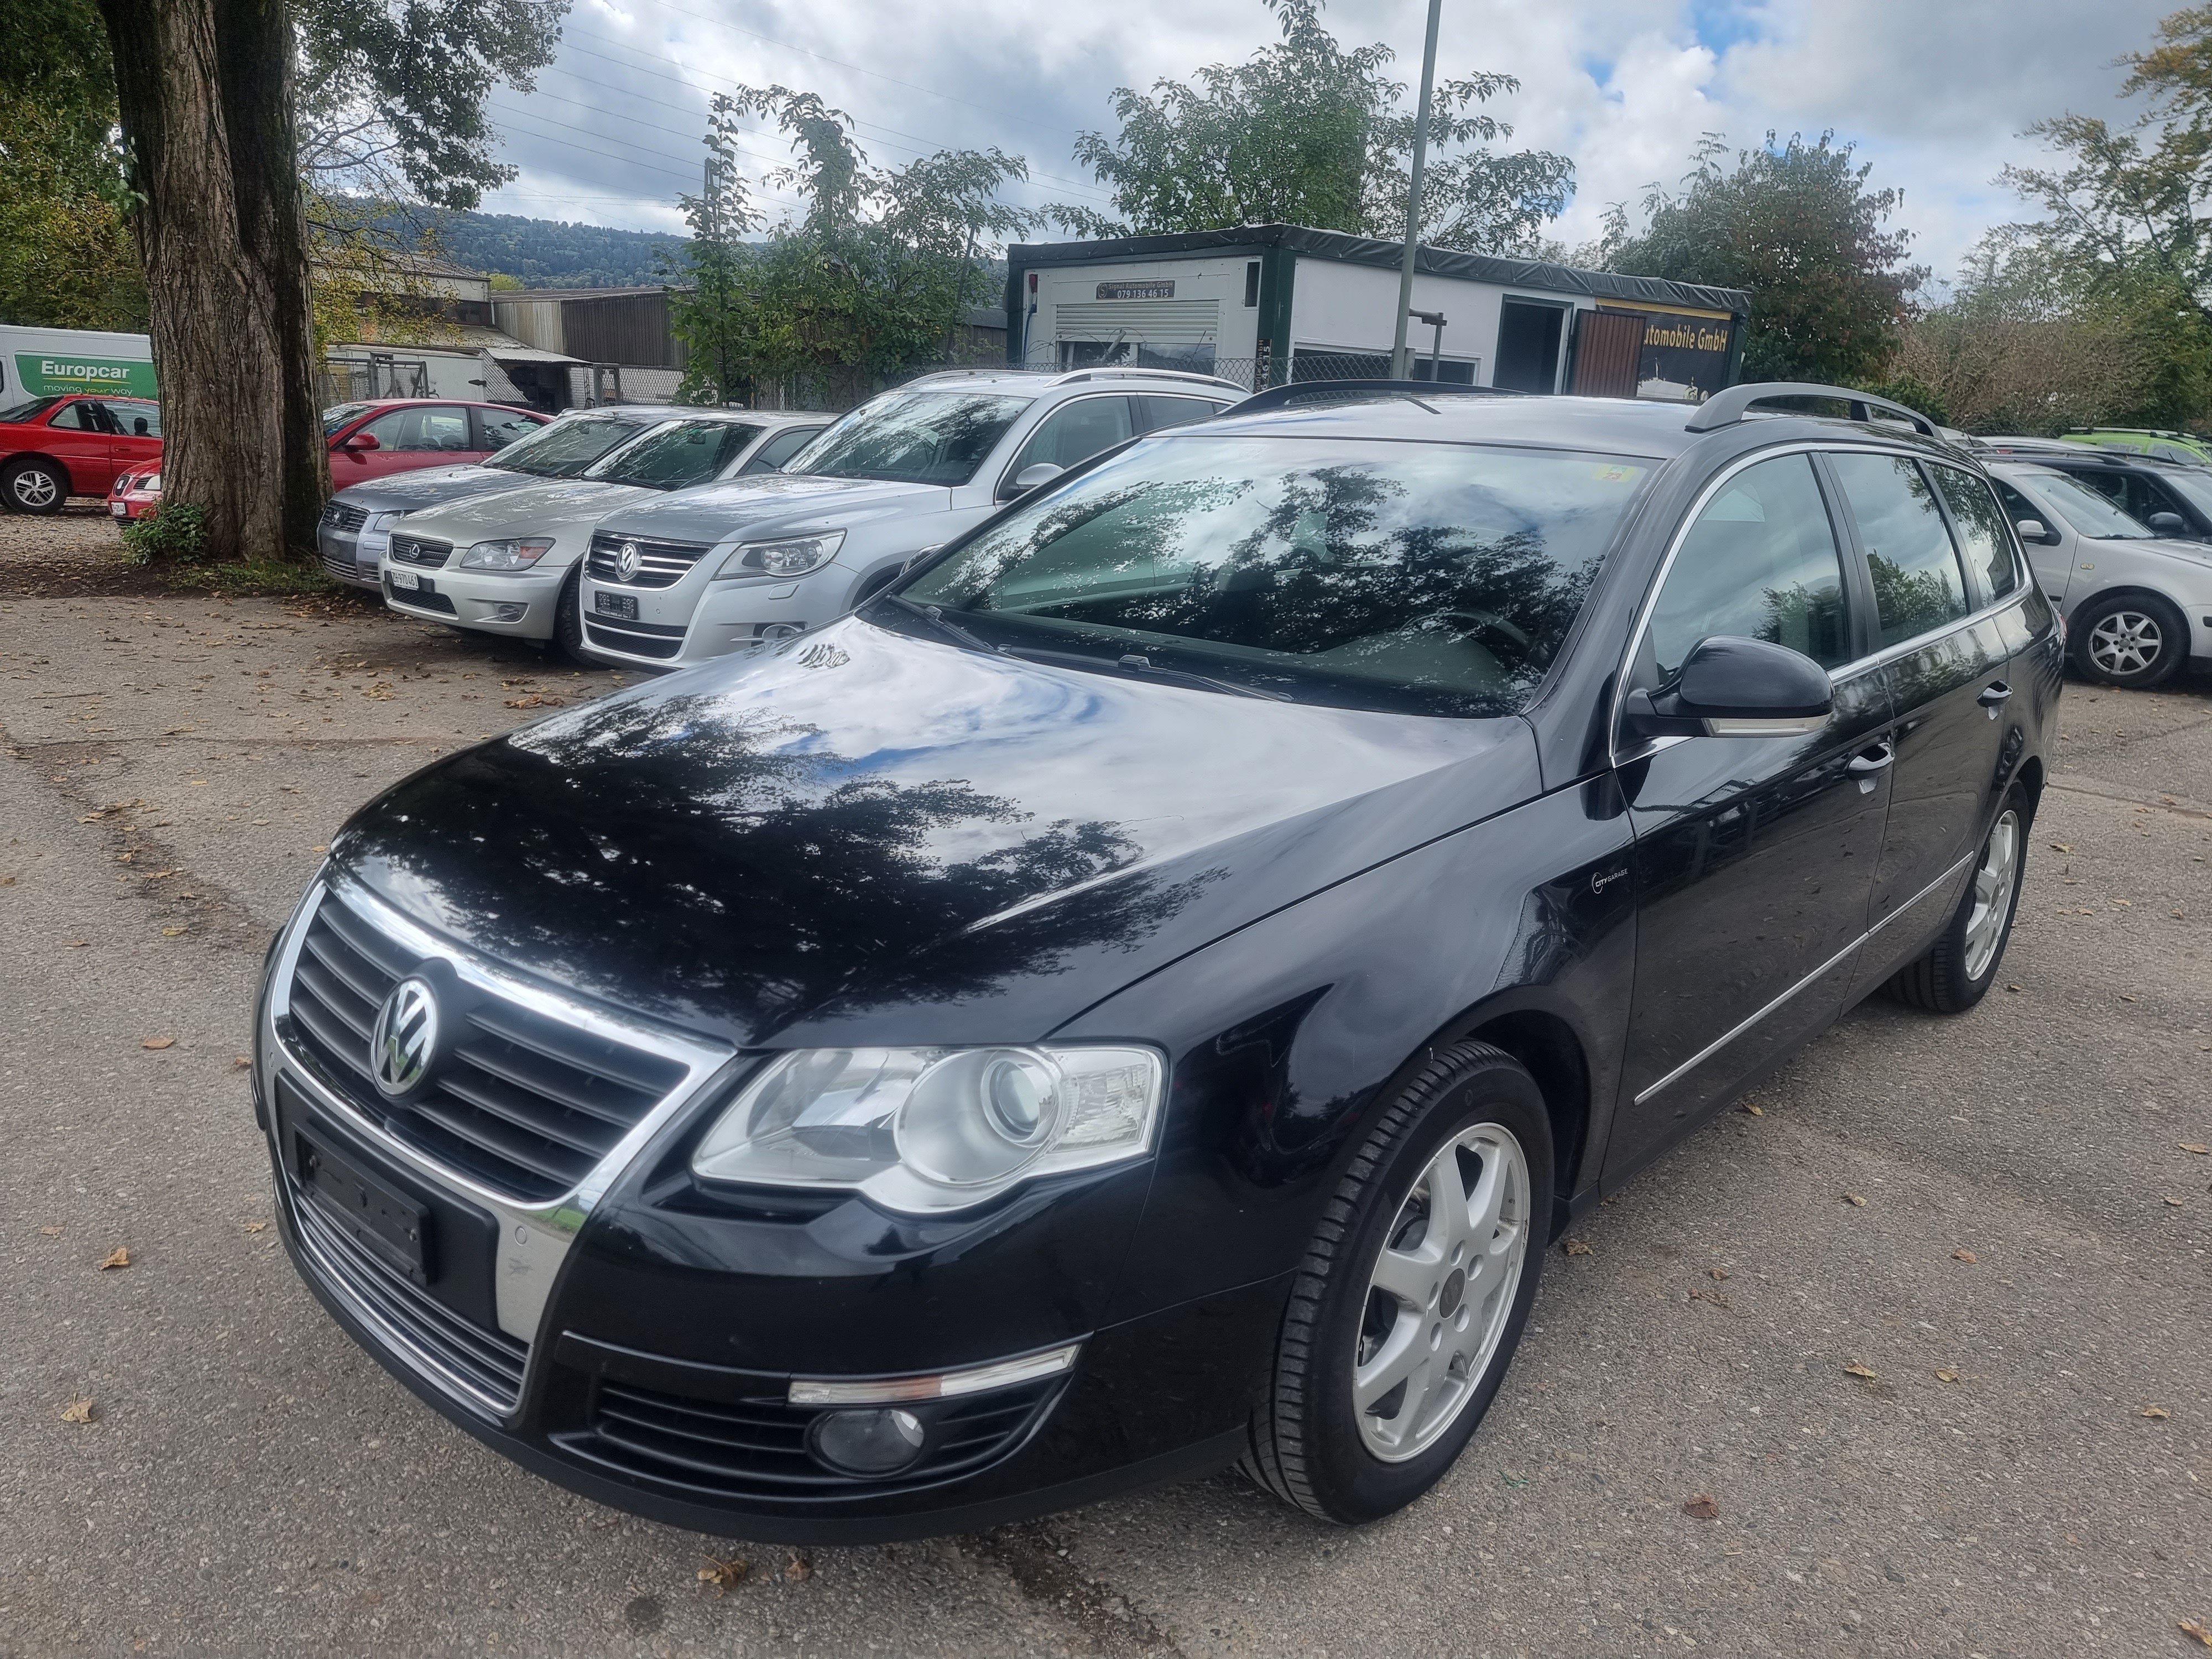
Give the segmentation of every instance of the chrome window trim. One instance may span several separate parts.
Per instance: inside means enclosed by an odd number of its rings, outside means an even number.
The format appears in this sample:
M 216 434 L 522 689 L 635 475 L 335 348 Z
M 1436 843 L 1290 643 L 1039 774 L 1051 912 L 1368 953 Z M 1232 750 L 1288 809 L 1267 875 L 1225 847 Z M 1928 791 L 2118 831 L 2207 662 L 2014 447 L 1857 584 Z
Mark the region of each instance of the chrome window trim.
M 1917 904 L 1950 882 L 1978 855 L 1978 847 L 1960 858 L 1913 896 L 1742 1021 L 1635 1095 L 1634 1105 L 1643 1105 L 1765 1019 L 1828 973 Z
M 702 1042 L 614 1014 L 530 982 L 416 924 L 351 879 L 325 875 L 319 878 L 295 911 L 273 961 L 266 1014 L 260 1034 L 264 1053 L 276 1057 L 289 1082 L 411 1175 L 494 1214 L 501 1229 L 493 1282 L 499 1327 L 513 1337 L 532 1343 L 555 1278 L 576 1233 L 613 1183 L 664 1125 L 719 1083 L 738 1051 L 732 1046 Z M 307 933 L 321 904 L 333 894 L 410 953 L 445 962 L 461 981 L 553 1020 L 682 1064 L 685 1073 L 568 1194 L 532 1203 L 493 1189 L 401 1141 L 316 1076 L 313 1064 L 285 1040 L 289 990 Z
M 1628 676 L 1646 633 L 1658 598 L 1687 534 L 1722 486 L 1750 466 L 1786 455 L 1838 453 L 1891 454 L 1923 462 L 1929 459 L 1913 449 L 1854 444 L 1839 452 L 1832 441 L 1802 441 L 1758 451 L 1738 459 L 1714 477 L 1697 495 L 1671 537 L 1668 549 L 1638 609 L 1624 651 L 1616 665 L 1607 725 L 1607 759 L 1613 768 L 1656 752 L 1658 744 L 1646 744 L 1625 752 L 1620 746 L 1621 707 L 1626 696 Z M 2000 616 L 2006 609 L 2023 605 L 2033 584 L 2032 576 L 2021 569 L 2023 558 L 2015 537 L 2011 538 L 2019 583 L 2013 591 L 1975 611 L 1923 634 L 1826 671 L 1834 687 L 1942 639 Z M 1838 555 L 1850 556 L 1838 538 Z

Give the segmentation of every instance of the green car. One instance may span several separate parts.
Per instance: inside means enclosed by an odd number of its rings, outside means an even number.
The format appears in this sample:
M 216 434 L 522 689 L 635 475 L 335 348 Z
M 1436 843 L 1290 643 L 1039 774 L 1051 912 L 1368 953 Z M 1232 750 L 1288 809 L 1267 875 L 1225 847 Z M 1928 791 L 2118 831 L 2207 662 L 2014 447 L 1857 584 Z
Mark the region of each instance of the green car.
M 2144 428 L 2099 428 L 2072 430 L 2065 434 L 2069 441 L 2130 451 L 2162 459 L 2200 465 L 2212 465 L 2212 441 L 2179 431 Z

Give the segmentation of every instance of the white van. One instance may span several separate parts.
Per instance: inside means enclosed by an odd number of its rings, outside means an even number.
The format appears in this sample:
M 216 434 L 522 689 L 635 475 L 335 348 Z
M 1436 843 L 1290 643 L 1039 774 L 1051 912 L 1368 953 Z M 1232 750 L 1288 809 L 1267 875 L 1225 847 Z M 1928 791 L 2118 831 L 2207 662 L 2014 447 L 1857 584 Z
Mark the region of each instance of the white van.
M 0 408 L 11 407 L 36 398 L 70 392 L 98 392 L 149 398 L 158 397 L 149 337 L 141 334 L 0 325 Z

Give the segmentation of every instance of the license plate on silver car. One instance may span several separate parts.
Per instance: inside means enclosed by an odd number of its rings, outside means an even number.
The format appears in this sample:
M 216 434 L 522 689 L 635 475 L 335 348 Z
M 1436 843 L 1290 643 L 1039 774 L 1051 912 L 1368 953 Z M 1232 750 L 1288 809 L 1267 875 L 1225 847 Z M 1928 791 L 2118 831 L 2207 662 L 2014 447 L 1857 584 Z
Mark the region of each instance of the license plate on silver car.
M 394 567 L 389 572 L 391 584 L 395 590 L 417 590 L 422 585 L 422 579 L 417 572 Z
M 638 618 L 638 602 L 635 595 L 594 592 L 594 609 L 597 613 L 631 620 Z

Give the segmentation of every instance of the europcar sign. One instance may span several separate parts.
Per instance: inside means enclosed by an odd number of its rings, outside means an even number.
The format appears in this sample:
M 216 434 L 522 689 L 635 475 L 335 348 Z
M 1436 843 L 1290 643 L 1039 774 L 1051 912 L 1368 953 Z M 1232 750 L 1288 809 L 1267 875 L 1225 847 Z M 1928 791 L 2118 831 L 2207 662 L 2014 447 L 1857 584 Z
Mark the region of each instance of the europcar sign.
M 70 392 L 101 392 L 149 398 L 158 396 L 154 368 L 151 362 L 47 353 L 19 353 L 15 356 L 18 374 L 26 394 L 50 395 Z

